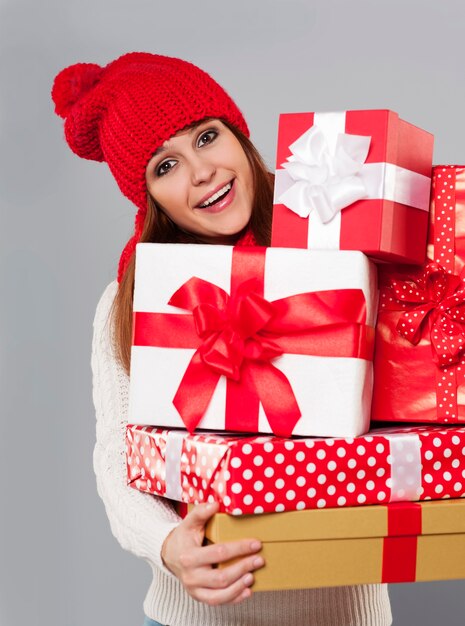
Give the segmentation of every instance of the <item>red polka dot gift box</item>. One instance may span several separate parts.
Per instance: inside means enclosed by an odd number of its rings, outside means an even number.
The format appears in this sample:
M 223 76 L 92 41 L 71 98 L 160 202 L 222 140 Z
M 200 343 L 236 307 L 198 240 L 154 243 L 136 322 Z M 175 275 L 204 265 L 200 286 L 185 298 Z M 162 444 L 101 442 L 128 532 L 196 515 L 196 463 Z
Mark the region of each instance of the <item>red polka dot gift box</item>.
M 191 434 L 184 430 L 171 430 L 131 424 L 127 429 L 127 462 L 128 482 L 134 488 L 181 502 L 194 504 L 219 500 L 221 511 L 235 515 L 277 512 L 307 509 L 347 507 L 372 504 L 387 504 L 392 502 L 465 497 L 465 427 L 450 428 L 435 426 L 401 427 L 374 429 L 367 435 L 354 438 L 302 438 L 288 439 L 269 436 L 230 436 L 206 432 Z
M 282 114 L 279 120 L 274 202 L 271 245 L 277 246 L 320 249 L 360 250 L 369 256 L 383 261 L 418 264 L 424 263 L 428 222 L 433 144 L 433 135 L 399 118 L 397 114 L 388 110 L 363 110 L 359 111 L 290 113 Z
M 335 252 L 248 246 L 224 246 L 144 243 L 137 245 L 129 408 L 130 423 L 186 428 L 193 433 L 197 428 L 236 432 L 265 432 L 280 435 L 356 436 L 368 431 L 372 390 L 372 358 L 374 342 L 374 325 L 378 299 L 376 268 L 362 253 L 353 251 Z
M 387 266 L 380 269 L 380 307 L 377 325 L 374 369 L 375 375 L 372 419 L 384 421 L 435 422 L 449 424 L 465 423 L 465 166 L 435 166 L 433 173 L 431 210 L 426 263 L 420 269 L 404 266 Z

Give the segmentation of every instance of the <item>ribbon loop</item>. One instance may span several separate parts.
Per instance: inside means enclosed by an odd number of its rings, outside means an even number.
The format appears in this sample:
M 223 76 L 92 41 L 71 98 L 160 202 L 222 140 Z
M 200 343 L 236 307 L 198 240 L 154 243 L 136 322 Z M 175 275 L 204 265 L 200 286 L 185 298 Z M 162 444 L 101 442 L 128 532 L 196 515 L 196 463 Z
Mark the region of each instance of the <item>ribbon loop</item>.
M 222 311 L 208 303 L 201 304 L 193 309 L 193 314 L 195 322 L 196 331 L 199 337 L 203 338 L 215 331 L 221 331 L 224 327 L 226 321 Z
M 367 197 L 368 193 L 364 180 L 360 175 L 363 166 L 367 158 L 371 140 L 370 136 L 361 136 L 342 133 L 338 135 L 334 152 L 330 150 L 325 134 L 318 126 L 313 126 L 290 146 L 291 155 L 282 166 L 288 173 L 294 182 L 286 191 L 279 196 L 278 201 L 302 217 L 308 217 L 312 211 L 316 211 L 324 224 L 331 221 L 338 212 L 356 201 Z
M 224 290 L 210 282 L 196 277 L 192 277 L 181 286 L 171 297 L 168 303 L 173 306 L 192 311 L 201 304 L 207 302 L 213 307 L 220 310 L 226 306 L 229 296 Z

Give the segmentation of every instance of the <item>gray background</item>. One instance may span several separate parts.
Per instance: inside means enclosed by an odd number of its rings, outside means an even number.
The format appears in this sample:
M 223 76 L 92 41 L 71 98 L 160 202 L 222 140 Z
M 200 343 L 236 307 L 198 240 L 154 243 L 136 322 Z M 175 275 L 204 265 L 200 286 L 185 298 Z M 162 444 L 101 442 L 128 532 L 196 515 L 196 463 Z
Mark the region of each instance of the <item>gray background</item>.
M 105 166 L 76 158 L 63 143 L 61 122 L 53 114 L 49 93 L 53 77 L 64 66 L 79 61 L 104 63 L 129 50 L 144 50 L 187 58 L 213 74 L 237 100 L 249 122 L 253 139 L 272 167 L 279 111 L 359 108 L 393 108 L 406 119 L 436 134 L 435 162 L 463 162 L 465 158 L 464 3 L 457 1 L 375 1 L 293 0 L 179 1 L 141 0 L 0 0 L 0 188 L 2 224 L 0 230 L 1 411 L 0 626 L 98 626 L 138 626 L 142 620 L 142 601 L 150 578 L 147 565 L 120 549 L 110 532 L 103 506 L 96 493 L 92 465 L 94 424 L 89 363 L 92 319 L 97 300 L 105 285 L 114 278 L 119 254 L 132 229 L 133 208 L 118 191 Z M 457 582 L 391 586 L 395 624 L 458 625 L 465 622 L 465 583 Z

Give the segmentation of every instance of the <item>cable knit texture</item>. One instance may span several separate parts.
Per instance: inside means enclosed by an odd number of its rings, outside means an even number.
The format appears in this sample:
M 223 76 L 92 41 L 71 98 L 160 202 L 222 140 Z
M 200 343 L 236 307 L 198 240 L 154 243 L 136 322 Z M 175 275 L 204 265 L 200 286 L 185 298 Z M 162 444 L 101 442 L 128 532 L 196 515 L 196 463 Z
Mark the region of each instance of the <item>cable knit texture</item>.
M 235 606 L 210 607 L 191 599 L 179 582 L 163 565 L 160 554 L 164 539 L 179 522 L 179 517 L 166 499 L 139 492 L 127 486 L 125 454 L 125 430 L 127 419 L 129 379 L 115 358 L 109 315 L 118 286 L 115 280 L 106 289 L 98 305 L 95 317 L 92 354 L 93 394 L 97 420 L 97 440 L 94 453 L 94 466 L 99 494 L 104 502 L 113 534 L 124 548 L 149 562 L 153 571 L 153 580 L 144 602 L 145 613 L 150 618 L 170 626 L 388 626 L 393 622 L 386 585 L 372 585 L 274 592 L 256 593 L 249 600 Z
M 224 119 L 248 136 L 249 131 L 241 112 L 226 91 L 203 70 L 184 60 L 150 53 L 134 52 L 125 54 L 104 67 L 90 63 L 77 63 L 62 70 L 55 78 L 52 91 L 56 114 L 65 119 L 65 138 L 72 151 L 82 158 L 106 162 L 123 194 L 138 207 L 135 224 L 135 233 L 126 246 L 121 257 L 118 276 L 121 278 L 141 233 L 147 206 L 145 174 L 146 166 L 156 150 L 167 140 L 188 125 L 209 117 Z

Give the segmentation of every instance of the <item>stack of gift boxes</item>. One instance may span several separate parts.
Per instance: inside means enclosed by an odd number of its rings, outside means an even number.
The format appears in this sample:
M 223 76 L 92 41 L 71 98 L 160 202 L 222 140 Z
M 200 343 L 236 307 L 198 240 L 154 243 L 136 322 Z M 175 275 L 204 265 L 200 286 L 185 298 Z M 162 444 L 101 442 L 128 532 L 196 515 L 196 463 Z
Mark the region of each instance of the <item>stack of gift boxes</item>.
M 339 113 L 284 114 L 280 117 L 271 248 L 160 244 L 137 245 L 130 402 L 127 447 L 128 480 L 131 487 L 190 505 L 218 500 L 221 509 L 206 528 L 211 543 L 252 535 L 262 540 L 266 566 L 255 574 L 255 590 L 465 578 L 465 430 L 465 204 L 465 167 L 432 167 L 433 136 L 387 111 L 350 111 Z

